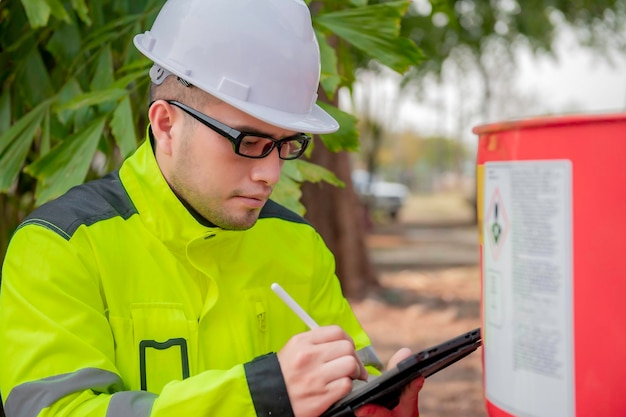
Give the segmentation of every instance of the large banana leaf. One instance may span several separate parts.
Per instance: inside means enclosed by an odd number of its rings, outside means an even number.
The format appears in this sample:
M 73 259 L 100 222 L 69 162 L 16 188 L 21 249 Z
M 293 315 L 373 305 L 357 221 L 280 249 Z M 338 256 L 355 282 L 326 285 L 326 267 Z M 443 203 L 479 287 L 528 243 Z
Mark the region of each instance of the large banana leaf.
M 50 106 L 50 102 L 46 101 L 34 109 L 18 122 L 11 127 L 5 134 L 0 137 L 0 168 L 0 192 L 6 191 L 13 183 L 20 171 L 24 160 L 34 138 L 36 132 Z
M 70 188 L 83 182 L 91 163 L 91 158 L 79 157 L 83 155 L 94 155 L 105 125 L 105 117 L 101 116 L 93 121 L 84 129 L 63 141 L 60 145 L 53 149 L 42 158 L 26 167 L 25 172 L 39 180 L 39 186 L 36 193 L 37 201 L 42 202 L 57 197 L 65 192 Z
M 402 73 L 423 60 L 423 55 L 414 43 L 407 39 L 399 36 L 401 19 L 410 5 L 410 1 L 395 1 L 371 6 L 352 8 L 321 14 L 315 18 L 315 23 L 341 38 L 374 59 L 398 72 Z

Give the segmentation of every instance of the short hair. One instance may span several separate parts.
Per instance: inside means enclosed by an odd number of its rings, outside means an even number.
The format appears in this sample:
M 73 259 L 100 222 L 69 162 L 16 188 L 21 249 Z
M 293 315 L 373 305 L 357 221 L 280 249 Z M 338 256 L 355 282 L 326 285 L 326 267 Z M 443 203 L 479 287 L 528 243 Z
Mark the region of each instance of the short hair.
M 160 99 L 167 100 L 175 100 L 193 107 L 198 107 L 207 103 L 216 104 L 222 101 L 205 92 L 174 75 L 170 75 L 161 84 L 151 83 L 149 92 L 150 103 Z

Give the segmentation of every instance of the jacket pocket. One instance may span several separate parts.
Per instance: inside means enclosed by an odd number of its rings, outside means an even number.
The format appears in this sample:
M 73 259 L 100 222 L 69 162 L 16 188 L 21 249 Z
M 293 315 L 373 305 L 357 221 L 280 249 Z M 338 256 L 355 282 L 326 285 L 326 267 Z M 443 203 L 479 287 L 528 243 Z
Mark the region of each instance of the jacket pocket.
M 185 379 L 195 372 L 196 356 L 195 348 L 197 341 L 197 321 L 187 319 L 182 305 L 175 303 L 143 303 L 131 305 L 130 312 L 131 316 L 130 320 L 111 317 L 111 323 L 116 339 L 116 362 L 124 369 L 120 369 L 128 389 L 139 389 L 159 394 L 165 385 L 171 381 Z

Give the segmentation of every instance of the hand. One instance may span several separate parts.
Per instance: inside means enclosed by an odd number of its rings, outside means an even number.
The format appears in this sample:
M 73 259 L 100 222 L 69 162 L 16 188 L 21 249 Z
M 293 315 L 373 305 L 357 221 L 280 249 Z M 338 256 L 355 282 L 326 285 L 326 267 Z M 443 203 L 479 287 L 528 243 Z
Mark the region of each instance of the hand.
M 374 404 L 366 404 L 355 411 L 356 417 L 419 417 L 418 402 L 418 395 L 424 383 L 424 377 L 419 377 L 411 382 L 404 390 L 400 396 L 399 403 L 392 411 L 382 406 Z M 392 356 L 388 364 L 389 369 L 396 366 L 402 360 L 411 355 L 410 349 L 406 348 L 402 348 Z
M 277 354 L 294 414 L 298 417 L 315 417 L 320 415 L 334 403 L 352 390 L 352 379 L 367 380 L 368 374 L 356 353 L 353 340 L 339 326 L 326 326 L 293 336 Z

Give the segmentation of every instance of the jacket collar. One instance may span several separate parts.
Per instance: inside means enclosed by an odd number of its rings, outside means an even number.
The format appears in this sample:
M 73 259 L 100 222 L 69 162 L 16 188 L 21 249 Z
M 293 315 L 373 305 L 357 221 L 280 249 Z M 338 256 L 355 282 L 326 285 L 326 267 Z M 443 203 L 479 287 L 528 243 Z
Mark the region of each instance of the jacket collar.
M 168 246 L 183 246 L 192 240 L 219 233 L 221 229 L 211 225 L 180 200 L 172 190 L 166 181 L 157 163 L 151 143 L 151 132 L 149 127 L 147 137 L 134 154 L 125 161 L 120 169 L 120 178 L 146 227 Z

